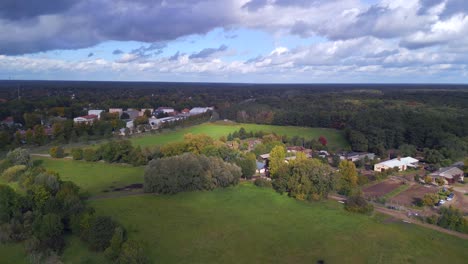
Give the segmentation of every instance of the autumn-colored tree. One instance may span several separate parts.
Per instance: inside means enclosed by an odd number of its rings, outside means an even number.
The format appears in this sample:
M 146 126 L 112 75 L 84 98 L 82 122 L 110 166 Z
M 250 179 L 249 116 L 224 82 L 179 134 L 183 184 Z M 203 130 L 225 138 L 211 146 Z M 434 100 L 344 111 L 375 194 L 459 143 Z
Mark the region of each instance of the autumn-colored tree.
M 185 142 L 187 146 L 187 150 L 196 154 L 200 154 L 204 148 L 210 145 L 214 145 L 214 139 L 209 136 L 205 134 L 194 135 L 190 133 L 189 133 L 184 136 L 184 142 Z
M 352 161 L 344 160 L 340 162 L 339 167 L 339 176 L 340 174 L 339 183 L 339 193 L 341 194 L 348 195 L 357 187 L 358 177 L 355 165 Z
M 318 140 L 322 145 L 323 146 L 327 146 L 328 141 L 327 140 L 324 136 L 320 136 Z
M 269 170 L 272 178 L 273 178 L 277 177 L 280 173 L 287 165 L 285 162 L 286 152 L 284 147 L 282 146 L 275 146 L 270 153 L 269 164 Z

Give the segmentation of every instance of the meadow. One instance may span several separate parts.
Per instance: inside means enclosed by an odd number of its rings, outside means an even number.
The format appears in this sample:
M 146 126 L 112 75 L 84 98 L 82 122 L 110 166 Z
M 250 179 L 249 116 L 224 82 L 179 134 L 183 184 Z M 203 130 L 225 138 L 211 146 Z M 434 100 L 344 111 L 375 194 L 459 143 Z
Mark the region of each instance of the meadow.
M 99 214 L 110 215 L 123 224 L 129 231 L 129 237 L 145 242 L 152 261 L 162 263 L 315 263 L 320 260 L 330 263 L 435 263 L 440 262 L 463 263 L 468 256 L 468 241 L 409 224 L 390 220 L 383 215 L 369 216 L 353 214 L 344 211 L 341 204 L 331 201 L 310 203 L 298 201 L 278 194 L 271 190 L 256 187 L 249 183 L 244 183 L 236 187 L 208 192 L 193 192 L 167 196 L 143 195 L 90 201 Z
M 133 167 L 129 165 L 110 164 L 102 162 L 96 162 L 76 161 L 69 159 L 34 158 L 37 160 L 41 160 L 43 166 L 48 169 L 58 172 L 62 180 L 72 181 L 76 183 L 79 187 L 93 195 L 102 194 L 115 188 L 123 187 L 135 183 L 143 183 L 144 167 Z
M 148 147 L 155 145 L 162 145 L 168 143 L 182 140 L 185 134 L 189 133 L 196 134 L 205 134 L 217 139 L 222 136 L 226 136 L 231 133 L 243 127 L 248 131 L 262 131 L 270 133 L 275 133 L 279 135 L 286 135 L 290 137 L 297 136 L 309 139 L 313 138 L 317 139 L 321 136 L 327 137 L 329 149 L 347 148 L 348 144 L 342 131 L 325 128 L 311 128 L 307 127 L 285 126 L 264 125 L 252 124 L 243 124 L 220 121 L 222 122 L 210 123 L 206 123 L 173 131 L 172 130 L 154 134 L 146 134 L 141 136 L 137 136 L 130 139 L 135 146 Z

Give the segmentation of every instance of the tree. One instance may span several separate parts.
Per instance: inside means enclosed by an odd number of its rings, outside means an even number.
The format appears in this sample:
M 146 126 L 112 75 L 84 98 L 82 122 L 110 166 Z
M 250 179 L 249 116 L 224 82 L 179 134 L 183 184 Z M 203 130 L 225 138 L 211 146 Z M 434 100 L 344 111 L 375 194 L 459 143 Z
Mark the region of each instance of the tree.
M 151 110 L 147 109 L 144 111 L 144 116 L 145 116 L 149 118 L 152 116 Z
M 96 150 L 92 148 L 85 148 L 83 151 L 83 159 L 86 161 L 98 161 L 100 158 Z
M 322 146 L 327 146 L 327 142 L 328 143 L 326 138 L 324 136 L 320 136 L 318 141 L 319 141 L 321 145 L 322 143 Z
M 348 195 L 357 187 L 358 177 L 355 165 L 352 161 L 344 160 L 340 162 L 339 167 L 339 193 L 344 195 Z
M 245 154 L 241 157 L 235 160 L 235 164 L 239 166 L 241 168 L 242 172 L 242 176 L 247 179 L 250 179 L 255 174 L 256 170 L 256 159 L 255 154 L 251 153 L 246 153 L 248 154 Z
M 354 151 L 358 151 L 363 152 L 368 151 L 369 146 L 368 145 L 368 141 L 365 135 L 362 133 L 358 131 L 351 130 L 348 134 L 347 132 L 349 143 L 350 141 L 351 146 Z
M 150 263 L 148 259 L 145 254 L 143 247 L 139 242 L 132 240 L 128 240 L 130 241 L 125 242 L 122 246 L 121 252 L 117 262 L 119 264 L 145 264 Z
M 149 120 L 147 116 L 141 116 L 136 118 L 135 118 L 133 122 L 135 127 L 140 126 L 138 125 L 143 125 L 148 124 L 148 120 Z
M 17 148 L 12 151 L 8 152 L 6 158 L 11 164 L 18 165 L 24 165 L 28 166 L 31 165 L 31 160 L 29 152 L 27 149 L 19 148 Z
M 98 251 L 102 251 L 110 246 L 110 241 L 114 235 L 114 231 L 118 225 L 109 217 L 103 216 L 97 216 L 91 224 L 90 228 L 89 237 L 89 241 L 91 249 Z
M 449 229 L 454 230 L 465 233 L 468 233 L 468 219 L 464 218 L 463 214 L 460 210 L 456 208 L 451 205 L 452 206 L 446 207 L 442 207 L 440 210 L 441 217 L 438 220 L 437 225 Z
M 2 184 L 0 184 L 0 224 L 2 223 L 6 223 L 10 222 L 11 218 L 12 218 L 14 213 L 19 209 L 19 198 L 17 194 L 10 186 Z
M 414 156 L 416 153 L 416 147 L 414 145 L 404 144 L 399 147 L 399 154 L 402 156 Z
M 354 193 L 349 196 L 345 202 L 345 209 L 348 211 L 358 213 L 366 214 L 370 214 L 373 210 L 373 205 L 368 203 L 362 195 L 362 192 L 359 191 Z
M 286 165 L 285 160 L 286 155 L 285 148 L 282 146 L 276 146 L 271 150 L 270 154 L 269 163 L 269 168 L 272 179 L 280 175 L 283 170 L 287 167 L 287 163 Z
M 129 119 L 130 119 L 130 117 L 128 113 L 124 112 L 123 112 L 120 117 L 120 119 L 124 120 Z
M 123 228 L 121 227 L 116 227 L 114 231 L 114 233 L 110 242 L 110 246 L 106 249 L 104 253 L 107 258 L 112 261 L 113 261 L 119 258 L 119 253 L 120 255 L 122 245 L 125 241 L 125 232 Z
M 438 194 L 430 193 L 427 194 L 426 193 L 422 199 L 422 204 L 426 206 L 433 206 L 438 203 L 439 199 L 439 198 Z
M 50 148 L 49 153 L 52 158 L 63 158 L 65 155 L 64 150 L 61 146 L 58 146 Z
M 44 145 L 47 139 L 47 135 L 46 135 L 44 127 L 41 125 L 38 125 L 34 126 L 34 142 L 39 145 Z

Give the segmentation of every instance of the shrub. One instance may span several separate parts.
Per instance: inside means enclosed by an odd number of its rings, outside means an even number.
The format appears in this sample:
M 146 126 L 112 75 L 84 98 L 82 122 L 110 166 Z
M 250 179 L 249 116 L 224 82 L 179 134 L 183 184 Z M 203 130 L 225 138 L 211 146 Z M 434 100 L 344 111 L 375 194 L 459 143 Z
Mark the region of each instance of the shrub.
M 442 207 L 440 210 L 441 215 L 437 221 L 437 225 L 449 229 L 454 230 L 465 233 L 468 233 L 468 220 L 464 218 L 463 213 L 458 209 L 452 206 L 448 207 Z
M 367 184 L 369 181 L 368 177 L 364 175 L 358 175 L 358 185 L 362 186 L 363 185 Z
M 65 155 L 63 148 L 59 146 L 55 147 L 50 148 L 49 153 L 52 158 L 63 158 Z
M 437 215 L 433 215 L 426 217 L 425 220 L 427 223 L 432 224 L 436 224 L 438 219 Z
M 129 240 L 122 245 L 122 248 L 117 263 L 122 264 L 143 264 L 150 263 L 148 259 L 145 254 L 143 247 L 139 242 L 131 240 Z
M 7 181 L 18 181 L 18 180 L 20 176 L 27 168 L 25 165 L 16 165 L 11 167 L 10 167 L 3 172 L 2 174 L 2 178 Z
M 345 209 L 348 211 L 358 213 L 366 214 L 370 214 L 373 210 L 374 209 L 372 204 L 369 204 L 361 194 L 354 194 L 350 196 L 346 199 L 345 205 Z
M 73 159 L 76 160 L 82 160 L 83 158 L 83 150 L 80 148 L 75 148 L 71 150 L 71 154 Z
M 259 187 L 272 188 L 272 185 L 271 180 L 269 180 L 262 178 L 257 178 L 256 180 L 255 178 L 254 184 Z
M 83 151 L 83 159 L 86 161 L 98 161 L 100 158 L 96 150 L 91 148 L 85 148 Z
M 422 205 L 429 206 L 434 206 L 439 200 L 439 195 L 437 194 L 425 194 L 422 200 Z
M 114 230 L 118 225 L 109 217 L 102 216 L 98 216 L 92 222 L 90 228 L 89 237 L 89 241 L 91 249 L 98 251 L 102 251 L 110 246 L 110 242 L 114 234 Z

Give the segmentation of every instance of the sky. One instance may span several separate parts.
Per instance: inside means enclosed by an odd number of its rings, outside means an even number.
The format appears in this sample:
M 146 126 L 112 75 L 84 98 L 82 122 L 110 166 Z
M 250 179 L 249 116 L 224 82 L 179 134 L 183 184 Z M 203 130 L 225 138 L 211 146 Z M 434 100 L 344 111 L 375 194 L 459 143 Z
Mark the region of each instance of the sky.
M 281 83 L 468 83 L 468 2 L 464 0 L 151 0 L 53 0 L 41 1 L 19 0 L 0 0 L 0 80 L 80 80 L 210 82 Z

